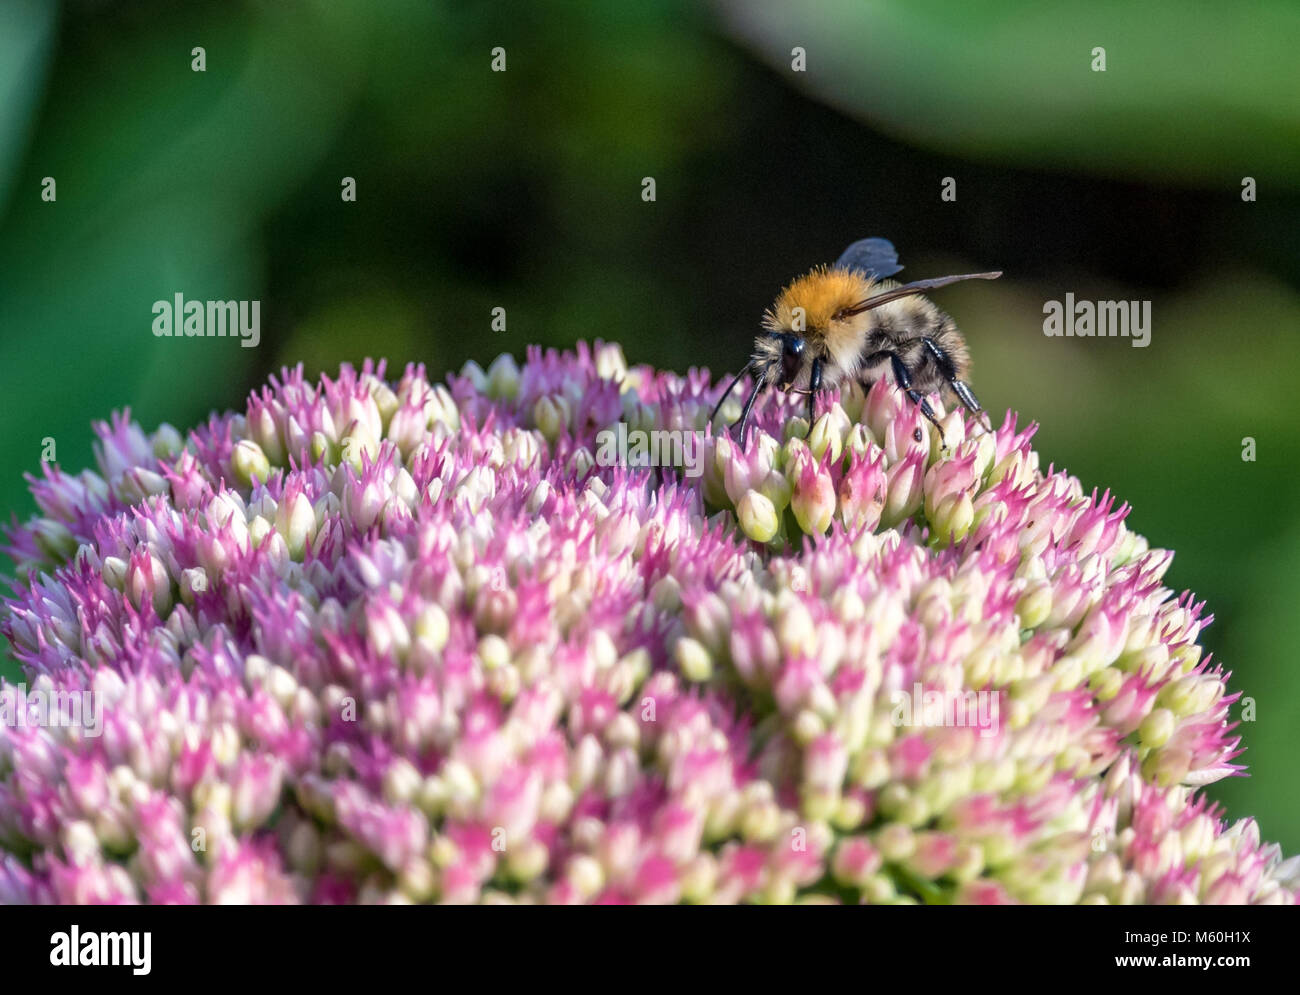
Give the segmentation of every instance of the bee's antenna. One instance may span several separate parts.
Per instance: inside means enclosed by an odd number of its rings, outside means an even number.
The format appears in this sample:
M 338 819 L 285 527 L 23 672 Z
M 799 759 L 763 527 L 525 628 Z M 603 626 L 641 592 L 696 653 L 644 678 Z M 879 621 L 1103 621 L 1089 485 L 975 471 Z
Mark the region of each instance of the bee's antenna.
M 907 296 L 919 294 L 957 282 L 973 279 L 993 280 L 1003 275 L 1001 271 L 981 273 L 958 275 L 916 281 L 887 290 L 840 311 L 836 317 L 848 317 L 880 306 L 891 301 Z
M 731 382 L 721 396 L 709 418 L 710 425 L 716 417 L 726 399 L 739 382 L 751 371 L 753 365 L 751 361 L 743 368 Z

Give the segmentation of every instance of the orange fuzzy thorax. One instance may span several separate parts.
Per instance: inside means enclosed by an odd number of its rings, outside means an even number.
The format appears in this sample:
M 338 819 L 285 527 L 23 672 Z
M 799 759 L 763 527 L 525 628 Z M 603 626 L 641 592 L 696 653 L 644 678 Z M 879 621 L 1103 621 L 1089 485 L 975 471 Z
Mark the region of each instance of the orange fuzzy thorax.
M 789 284 L 781 293 L 773 306 L 764 316 L 763 323 L 767 330 L 777 332 L 795 332 L 807 341 L 813 352 L 827 363 L 823 381 L 827 388 L 833 387 L 844 378 L 855 375 L 860 365 L 866 329 L 871 319 L 865 314 L 836 318 L 843 310 L 854 306 L 883 289 L 895 285 L 892 281 L 875 281 L 861 272 L 827 267 L 819 267 Z M 768 347 L 776 350 L 774 357 L 779 360 L 779 348 L 772 342 Z M 802 376 L 798 385 L 806 386 Z M 801 312 L 802 322 L 796 321 Z
M 875 282 L 860 272 L 826 267 L 819 267 L 796 279 L 783 290 L 764 320 L 765 327 L 775 331 L 788 331 L 795 328 L 796 308 L 802 308 L 804 331 L 814 336 L 827 334 L 835 314 L 860 302 L 871 295 L 873 288 L 879 289 Z

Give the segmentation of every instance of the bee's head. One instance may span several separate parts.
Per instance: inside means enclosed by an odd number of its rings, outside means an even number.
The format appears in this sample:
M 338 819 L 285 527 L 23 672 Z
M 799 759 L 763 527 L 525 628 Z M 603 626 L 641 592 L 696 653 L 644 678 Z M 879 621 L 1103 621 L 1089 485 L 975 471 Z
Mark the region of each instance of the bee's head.
M 790 390 L 802 375 L 809 353 L 804 335 L 786 330 L 765 330 L 757 336 L 751 359 L 721 394 L 709 418 L 710 423 L 714 420 L 729 394 L 747 374 L 753 377 L 753 386 L 745 402 L 740 421 L 740 434 L 742 439 L 752 406 L 760 393 L 774 385 L 783 390 Z
M 782 390 L 788 390 L 794 385 L 805 365 L 806 343 L 804 337 L 794 332 L 765 332 L 756 339 L 752 367 L 757 378 L 766 383 L 772 383 Z

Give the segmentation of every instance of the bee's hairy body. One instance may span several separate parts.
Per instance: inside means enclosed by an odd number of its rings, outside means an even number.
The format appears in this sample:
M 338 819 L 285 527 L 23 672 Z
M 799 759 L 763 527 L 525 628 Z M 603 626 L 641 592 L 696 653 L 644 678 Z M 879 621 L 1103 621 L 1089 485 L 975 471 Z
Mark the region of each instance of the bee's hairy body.
M 875 280 L 859 272 L 820 267 L 790 284 L 763 318 L 763 327 L 771 333 L 802 335 L 809 353 L 795 382 L 781 383 L 783 343 L 779 337 L 759 338 L 753 358 L 754 375 L 774 381 L 786 389 L 807 390 L 812 358 L 823 360 L 822 389 L 833 389 L 852 379 L 869 386 L 883 376 L 892 377 L 890 350 L 899 356 L 909 370 L 914 388 L 924 394 L 946 392 L 951 379 L 965 379 L 970 367 L 968 350 L 953 320 L 928 299 L 920 296 L 903 297 L 875 309 L 841 317 L 841 313 L 874 294 L 901 286 L 892 279 Z M 923 339 L 930 338 L 951 361 L 951 369 L 945 369 L 926 346 Z
M 930 421 L 938 424 L 926 394 L 954 395 L 970 412 L 987 419 L 966 380 L 971 360 L 962 335 L 951 318 L 919 293 L 964 279 L 995 279 L 1000 273 L 970 274 L 902 284 L 887 278 L 900 270 L 892 244 L 874 237 L 851 244 L 835 265 L 818 267 L 789 284 L 762 318 L 764 331 L 756 338 L 750 361 L 722 395 L 714 414 L 739 380 L 749 372 L 755 381 L 741 414 L 741 436 L 757 395 L 770 386 L 807 395 L 810 427 L 815 415 L 817 392 L 855 381 L 866 387 L 884 377 L 900 386 Z

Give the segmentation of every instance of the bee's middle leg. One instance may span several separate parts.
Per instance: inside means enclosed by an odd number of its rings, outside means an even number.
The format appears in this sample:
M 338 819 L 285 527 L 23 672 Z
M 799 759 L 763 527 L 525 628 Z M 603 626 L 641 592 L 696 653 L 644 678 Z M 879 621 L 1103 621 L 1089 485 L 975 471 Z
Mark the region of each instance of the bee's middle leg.
M 911 374 L 903 360 L 896 353 L 890 352 L 889 356 L 895 381 L 905 392 L 909 398 L 919 407 L 923 415 L 939 430 L 942 438 L 942 430 L 934 411 L 927 398 L 923 396 L 913 386 Z

